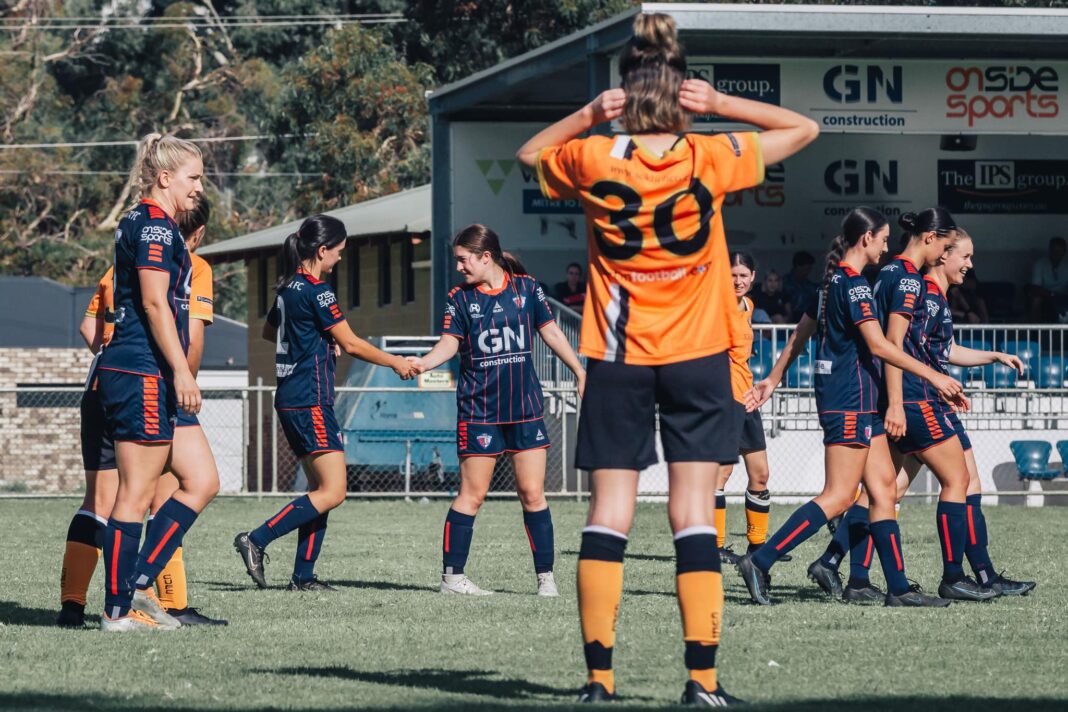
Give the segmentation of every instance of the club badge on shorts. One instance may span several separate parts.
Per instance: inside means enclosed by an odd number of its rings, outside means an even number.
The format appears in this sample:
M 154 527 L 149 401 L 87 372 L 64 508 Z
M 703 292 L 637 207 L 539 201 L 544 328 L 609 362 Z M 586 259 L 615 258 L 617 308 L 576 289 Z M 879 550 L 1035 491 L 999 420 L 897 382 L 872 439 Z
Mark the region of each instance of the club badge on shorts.
M 479 434 L 476 438 L 479 445 L 483 449 L 487 449 L 492 441 L 492 436 L 488 434 Z

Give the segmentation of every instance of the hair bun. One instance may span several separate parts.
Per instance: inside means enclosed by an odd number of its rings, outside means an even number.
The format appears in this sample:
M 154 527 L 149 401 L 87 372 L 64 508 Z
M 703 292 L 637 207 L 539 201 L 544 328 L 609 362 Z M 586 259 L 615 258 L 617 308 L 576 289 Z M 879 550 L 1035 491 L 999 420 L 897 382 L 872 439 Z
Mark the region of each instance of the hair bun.
M 899 221 L 899 225 L 904 229 L 911 232 L 916 230 L 918 218 L 917 213 L 907 212 L 900 216 Z
M 633 28 L 635 48 L 641 52 L 644 60 L 658 59 L 668 62 L 677 61 L 682 57 L 683 52 L 679 42 L 676 24 L 672 16 L 662 13 L 642 13 L 635 17 Z

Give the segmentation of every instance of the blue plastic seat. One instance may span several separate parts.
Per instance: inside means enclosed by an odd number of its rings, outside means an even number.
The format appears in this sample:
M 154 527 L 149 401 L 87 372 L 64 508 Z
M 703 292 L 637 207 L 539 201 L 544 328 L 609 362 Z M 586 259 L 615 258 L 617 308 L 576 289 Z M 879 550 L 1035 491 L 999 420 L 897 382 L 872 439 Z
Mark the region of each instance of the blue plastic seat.
M 1056 443 L 1056 449 L 1060 457 L 1062 468 L 1068 467 L 1068 440 L 1061 440 Z M 1066 474 L 1068 474 L 1068 470 L 1066 470 Z
M 1066 363 L 1064 358 L 1059 356 L 1045 356 L 1039 358 L 1034 374 L 1034 379 L 1038 388 L 1059 388 L 1063 387 L 1065 379 Z
M 1023 363 L 1025 367 L 1025 377 L 1029 377 L 1033 373 L 1038 361 L 1040 353 L 1039 344 L 1033 341 L 1019 340 L 1006 342 L 1001 350 L 1006 353 L 1016 355 Z
M 754 382 L 759 381 L 766 378 L 772 367 L 771 355 L 770 350 L 764 355 L 753 354 L 748 363 Z
M 813 388 L 815 371 L 814 366 L 814 360 L 809 354 L 802 354 L 791 365 L 786 374 L 786 386 L 789 388 Z
M 963 367 L 951 364 L 949 364 L 947 368 L 948 374 L 953 378 L 961 383 L 965 383 L 966 371 Z
M 765 337 L 760 336 L 756 336 L 753 343 L 751 361 L 758 358 L 762 359 L 766 358 L 773 363 L 772 344 L 771 340 Z
M 987 388 L 1010 388 L 1016 385 L 1018 377 L 1017 371 L 1013 368 L 1000 363 L 994 363 L 984 366 L 982 370 L 983 376 L 983 380 Z
M 1059 476 L 1062 472 L 1060 468 L 1053 468 L 1048 464 L 1052 448 L 1048 442 L 1024 440 L 1010 442 L 1010 449 L 1013 454 L 1021 479 L 1031 479 L 1048 480 Z

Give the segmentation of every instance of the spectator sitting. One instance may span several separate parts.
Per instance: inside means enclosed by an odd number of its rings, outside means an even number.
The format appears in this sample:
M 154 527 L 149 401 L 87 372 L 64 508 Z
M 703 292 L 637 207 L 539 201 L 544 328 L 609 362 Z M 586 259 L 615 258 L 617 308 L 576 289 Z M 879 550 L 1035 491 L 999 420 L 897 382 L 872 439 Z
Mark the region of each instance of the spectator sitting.
M 981 324 L 990 323 L 989 313 L 985 301 L 978 291 L 979 284 L 975 271 L 968 271 L 965 275 L 963 283 L 958 287 L 953 287 L 949 293 L 949 303 L 953 318 L 956 323 Z
M 553 297 L 569 307 L 578 311 L 582 310 L 586 295 L 586 283 L 583 279 L 583 268 L 577 263 L 572 262 L 567 267 L 567 280 L 556 284 L 552 293 Z
M 1053 237 L 1049 242 L 1047 255 L 1037 259 L 1032 270 L 1031 283 L 1028 288 L 1030 317 L 1034 322 L 1055 322 L 1068 310 L 1068 264 L 1064 263 L 1068 245 L 1063 237 Z
M 792 307 L 789 318 L 791 322 L 798 322 L 810 304 L 814 304 L 818 297 L 818 291 L 819 285 L 808 278 L 813 268 L 815 261 L 814 255 L 806 251 L 798 251 L 793 256 L 791 272 L 783 278 L 783 290 L 785 298 Z
M 791 313 L 791 307 L 782 289 L 782 280 L 775 270 L 770 270 L 765 278 L 760 289 L 751 292 L 750 296 L 754 303 L 754 321 L 756 321 L 757 311 L 763 312 L 768 319 L 756 323 L 771 323 L 780 324 L 785 323 Z

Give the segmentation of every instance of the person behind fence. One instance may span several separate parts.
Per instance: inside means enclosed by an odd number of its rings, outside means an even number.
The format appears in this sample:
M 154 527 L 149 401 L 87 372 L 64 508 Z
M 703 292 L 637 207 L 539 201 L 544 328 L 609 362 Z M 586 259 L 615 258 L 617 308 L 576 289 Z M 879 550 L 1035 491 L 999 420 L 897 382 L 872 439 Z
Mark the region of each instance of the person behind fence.
M 973 367 L 999 363 L 1023 373 L 1024 365 L 1016 355 L 968 348 L 956 343 L 953 336 L 953 315 L 946 294 L 950 286 L 961 284 L 972 267 L 973 241 L 965 231 L 958 227 L 942 261 L 928 269 L 925 310 L 928 315 L 923 354 L 928 365 L 948 375 L 950 365 Z M 938 401 L 938 419 L 955 433 L 963 449 L 968 473 L 966 517 L 969 524 L 963 550 L 980 585 L 1000 595 L 1024 595 L 1035 588 L 1035 582 L 1011 580 L 997 571 L 990 558 L 986 520 L 982 510 L 982 489 L 972 445 L 961 420 L 953 409 Z M 863 497 L 846 514 L 845 525 L 839 528 L 821 559 L 822 565 L 837 572 L 848 550 L 850 558 L 850 586 L 871 588 L 868 577 L 870 539 L 867 518 L 867 499 Z M 898 496 L 899 502 L 922 467 L 920 459 L 913 455 L 899 455 L 895 450 L 895 463 L 901 467 L 898 479 Z
M 768 400 L 792 362 L 806 350 L 808 339 L 818 330 L 815 376 L 815 399 L 825 443 L 825 486 L 817 497 L 797 509 L 760 549 L 739 559 L 737 568 L 754 602 L 770 605 L 767 575 L 776 561 L 816 533 L 829 519 L 845 512 L 853 501 L 862 479 L 871 499 L 871 534 L 889 587 L 883 602 L 888 606 L 944 607 L 950 602 L 912 589 L 905 575 L 902 541 L 895 514 L 896 474 L 879 412 L 880 361 L 925 378 L 941 396 L 966 406 L 961 384 L 910 356 L 886 339 L 880 326 L 878 309 L 869 284 L 861 274 L 864 265 L 875 264 L 887 250 L 888 222 L 881 212 L 858 206 L 843 221 L 840 235 L 831 242 L 818 301 L 803 317 L 769 375 L 747 393 L 747 407 L 753 410 Z M 821 572 L 810 567 L 809 576 L 817 577 Z
M 736 462 L 738 452 L 728 353 L 735 341 L 737 301 L 732 288 L 721 206 L 726 194 L 762 183 L 765 164 L 785 160 L 817 137 L 816 123 L 788 109 L 719 93 L 707 81 L 686 78 L 686 60 L 671 16 L 639 13 L 618 61 L 622 87 L 605 91 L 585 107 L 538 133 L 517 151 L 521 164 L 536 168 L 541 190 L 548 199 L 579 199 L 587 219 L 588 289 L 581 335 L 581 352 L 589 358 L 588 390 L 581 407 L 575 466 L 590 471 L 591 504 L 581 543 L 578 567 L 579 610 L 588 677 L 579 700 L 597 702 L 615 698 L 613 656 L 616 616 L 622 593 L 624 554 L 633 517 L 640 470 L 659 461 L 655 447 L 657 408 L 669 480 L 668 512 L 676 553 L 676 580 L 688 677 L 682 697 L 687 704 L 730 704 L 736 701 L 719 683 L 716 666 L 724 599 L 712 504 L 719 464 Z M 688 133 L 693 115 L 712 114 L 761 128 L 763 132 Z M 575 138 L 618 117 L 626 133 Z
M 804 314 L 814 308 L 818 295 L 819 284 L 808 278 L 814 268 L 815 260 L 813 255 L 806 251 L 798 251 L 793 255 L 791 271 L 784 276 L 782 286 L 784 295 L 791 307 L 790 322 L 797 323 Z
M 760 288 L 752 292 L 751 299 L 756 310 L 763 311 L 767 318 L 764 323 L 784 324 L 791 314 L 792 308 L 782 289 L 782 277 L 774 270 L 769 270 Z
M 268 587 L 265 568 L 267 546 L 272 542 L 296 529 L 298 538 L 292 575 L 287 587 L 288 591 L 332 591 L 337 590 L 317 577 L 314 570 L 326 535 L 329 512 L 343 503 L 348 489 L 342 434 L 334 413 L 336 359 L 340 351 L 367 362 L 392 369 L 404 381 L 413 376 L 412 366 L 400 355 L 386 353 L 353 333 L 326 276 L 332 273 L 346 245 L 346 226 L 334 217 L 319 214 L 305 219 L 296 231 L 286 238 L 280 252 L 281 274 L 275 286 L 276 298 L 263 327 L 262 338 L 275 344 L 277 386 L 273 404 L 287 441 L 307 475 L 309 491 L 286 505 L 257 528 L 237 534 L 233 543 L 251 579 L 260 590 Z
M 1068 322 L 1068 258 L 1068 242 L 1062 237 L 1054 237 L 1049 240 L 1047 254 L 1036 260 L 1032 268 L 1031 276 L 1027 291 L 1029 314 L 1032 321 L 1036 323 Z
M 94 360 L 81 401 L 81 443 L 86 482 L 86 490 L 81 506 L 70 523 L 61 573 L 61 611 L 56 623 L 62 627 L 82 627 L 88 587 L 96 567 L 102 545 L 104 529 L 114 503 L 118 483 L 113 440 L 106 430 L 97 388 Z M 206 196 L 198 194 L 195 209 L 178 213 L 177 223 L 191 253 L 192 267 L 189 302 L 189 341 L 188 358 L 192 374 L 196 375 L 203 350 L 204 329 L 213 319 L 211 266 L 193 253 L 203 237 L 210 209 Z M 155 581 L 161 605 L 183 625 L 208 624 L 226 625 L 226 620 L 208 618 L 189 605 L 182 547 L 178 547 Z M 95 354 L 109 342 L 114 330 L 113 268 L 109 268 L 99 282 L 85 313 L 79 332 Z M 177 479 L 168 470 L 157 483 L 150 512 L 149 527 L 153 515 L 179 487 Z M 178 426 L 195 424 L 196 418 L 182 412 L 179 416 Z M 175 438 L 178 448 L 187 438 L 183 431 L 176 429 Z
M 165 610 L 152 587 L 199 515 L 219 490 L 219 478 L 212 453 L 200 428 L 188 428 L 176 437 L 175 428 L 180 410 L 193 417 L 200 410 L 201 395 L 188 360 L 189 333 L 188 312 L 192 266 L 187 246 L 173 215 L 196 208 L 203 170 L 202 154 L 194 142 L 151 133 L 140 142 L 132 174 L 136 204 L 121 220 L 115 235 L 114 289 L 115 332 L 100 357 L 96 379 L 107 431 L 113 439 L 120 483 L 104 536 L 105 608 L 100 629 L 114 632 L 177 628 L 182 624 Z M 161 475 L 169 467 L 180 486 L 157 510 L 141 545 L 142 523 Z
M 555 285 L 553 291 L 553 297 L 570 308 L 580 311 L 584 303 L 586 295 L 586 284 L 583 278 L 583 268 L 579 263 L 573 262 L 567 265 L 566 280 Z
M 989 312 L 986 302 L 979 289 L 979 281 L 975 272 L 970 270 L 965 274 L 963 282 L 953 284 L 948 295 L 953 320 L 969 324 L 990 324 Z
M 729 350 L 732 391 L 734 396 L 737 416 L 740 422 L 737 426 L 739 454 L 743 457 L 748 481 L 745 498 L 746 534 L 750 553 L 762 545 L 766 539 L 772 498 L 768 489 L 769 469 L 764 429 L 759 410 L 746 411 L 744 394 L 753 386 L 753 375 L 748 364 L 753 351 L 753 330 L 750 322 L 753 316 L 753 303 L 747 296 L 757 275 L 755 259 L 746 252 L 734 252 L 730 254 L 731 272 L 738 307 L 736 317 L 739 321 L 738 331 L 742 335 Z M 727 515 L 725 488 L 734 468 L 733 464 L 720 465 L 715 496 L 715 525 L 720 558 L 727 563 L 736 563 L 737 555 L 726 545 Z
M 567 339 L 554 320 L 541 287 L 512 255 L 502 251 L 498 235 L 485 225 L 473 224 L 460 231 L 453 240 L 453 254 L 463 282 L 447 295 L 441 339 L 424 357 L 411 359 L 420 371 L 434 369 L 460 353 L 460 376 L 457 391 L 457 446 L 461 464 L 461 487 L 447 514 L 443 530 L 441 593 L 483 595 L 493 593 L 478 586 L 465 574 L 477 514 L 487 495 L 499 455 L 510 453 L 526 532 L 532 552 L 539 596 L 558 596 L 554 575 L 554 528 L 544 489 L 549 434 L 543 419 L 543 397 L 539 377 L 531 356 L 535 331 L 576 377 L 580 396 L 585 384 L 585 372 Z

